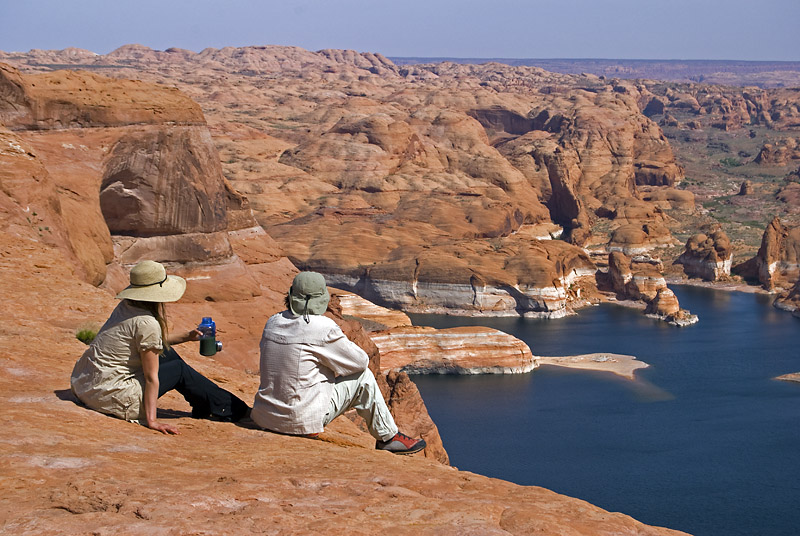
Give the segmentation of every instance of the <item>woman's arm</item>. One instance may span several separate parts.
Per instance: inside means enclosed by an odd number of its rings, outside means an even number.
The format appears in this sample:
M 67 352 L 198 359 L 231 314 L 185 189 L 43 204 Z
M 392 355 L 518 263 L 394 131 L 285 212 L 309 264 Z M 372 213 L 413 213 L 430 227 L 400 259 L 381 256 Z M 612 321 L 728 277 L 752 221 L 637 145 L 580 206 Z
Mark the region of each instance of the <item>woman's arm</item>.
M 171 425 L 157 422 L 157 403 L 159 388 L 159 380 L 158 376 L 159 366 L 159 355 L 157 351 L 151 350 L 146 350 L 141 352 L 141 359 L 145 378 L 144 395 L 143 400 L 147 427 L 165 434 L 179 434 L 178 429 Z
M 188 332 L 181 334 L 170 334 L 168 341 L 169 345 L 175 345 L 191 341 L 198 341 L 202 334 L 199 330 L 195 329 Z

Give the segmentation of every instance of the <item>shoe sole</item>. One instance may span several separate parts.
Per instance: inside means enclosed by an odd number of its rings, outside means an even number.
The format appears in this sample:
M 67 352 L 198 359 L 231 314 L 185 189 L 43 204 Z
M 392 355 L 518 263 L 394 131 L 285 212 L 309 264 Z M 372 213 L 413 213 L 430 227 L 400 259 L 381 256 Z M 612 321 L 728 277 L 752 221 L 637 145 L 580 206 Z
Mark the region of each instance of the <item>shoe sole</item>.
M 418 452 L 421 452 L 426 447 L 423 447 L 418 449 L 405 451 L 387 451 L 399 455 L 409 455 L 414 454 Z

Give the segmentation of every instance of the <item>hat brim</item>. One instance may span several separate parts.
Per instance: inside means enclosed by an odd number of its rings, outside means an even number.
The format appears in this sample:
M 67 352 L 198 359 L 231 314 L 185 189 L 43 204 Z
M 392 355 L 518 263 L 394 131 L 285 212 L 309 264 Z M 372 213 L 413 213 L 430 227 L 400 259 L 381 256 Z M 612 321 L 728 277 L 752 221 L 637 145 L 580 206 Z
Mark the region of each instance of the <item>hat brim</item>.
M 181 277 L 172 275 L 168 275 L 166 280 L 161 284 L 156 284 L 145 286 L 129 286 L 116 295 L 116 299 L 129 299 L 138 301 L 153 302 L 174 302 L 179 300 L 184 294 L 186 287 L 186 281 Z

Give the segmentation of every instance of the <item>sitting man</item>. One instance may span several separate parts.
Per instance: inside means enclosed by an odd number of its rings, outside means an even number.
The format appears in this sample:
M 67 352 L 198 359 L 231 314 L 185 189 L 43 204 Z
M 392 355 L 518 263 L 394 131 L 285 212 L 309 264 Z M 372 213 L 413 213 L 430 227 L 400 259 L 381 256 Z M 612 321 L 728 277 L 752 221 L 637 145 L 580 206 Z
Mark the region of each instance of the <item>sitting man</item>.
M 254 422 L 263 428 L 280 433 L 313 437 L 322 432 L 325 426 L 348 409 L 354 408 L 365 421 L 372 436 L 376 438 L 376 448 L 400 454 L 410 454 L 422 450 L 426 445 L 425 440 L 412 438 L 399 432 L 380 391 L 374 376 L 368 368 L 368 356 L 362 349 L 348 339 L 334 321 L 324 316 L 330 298 L 322 275 L 315 272 L 302 272 L 295 277 L 286 299 L 287 310 L 270 317 L 265 326 L 260 344 L 260 386 L 255 398 L 251 416 Z

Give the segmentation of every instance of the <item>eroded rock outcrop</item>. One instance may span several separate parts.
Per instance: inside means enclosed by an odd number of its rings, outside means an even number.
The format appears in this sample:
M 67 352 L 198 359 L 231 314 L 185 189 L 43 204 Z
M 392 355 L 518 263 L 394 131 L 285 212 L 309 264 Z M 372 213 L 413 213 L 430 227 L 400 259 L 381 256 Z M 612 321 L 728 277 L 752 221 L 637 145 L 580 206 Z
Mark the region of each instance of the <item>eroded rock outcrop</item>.
M 54 245 L 59 245 L 57 223 L 72 218 L 73 224 L 63 224 L 74 243 L 72 251 L 84 249 L 85 267 L 94 269 L 89 280 L 115 293 L 128 284 L 127 268 L 145 257 L 168 264 L 171 272 L 184 276 L 190 282 L 181 303 L 172 307 L 183 320 L 193 310 L 190 326 L 213 311 L 228 350 L 218 355 L 220 362 L 251 372 L 258 372 L 258 342 L 266 317 L 282 308 L 282 298 L 297 270 L 283 255 L 280 248 L 253 219 L 245 198 L 232 190 L 222 176 L 219 157 L 204 124 L 176 125 L 169 105 L 176 97 L 169 90 L 163 121 L 146 118 L 147 123 L 101 128 L 103 116 L 94 117 L 91 106 L 82 116 L 91 129 L 73 121 L 68 128 L 39 127 L 34 133 L 27 123 L 16 123 L 18 133 L 0 132 L 9 147 L 0 156 L 9 173 L 2 175 L 4 190 L 14 195 L 7 208 L 21 217 L 22 203 L 30 212 L 30 201 L 48 210 L 34 213 L 29 227 L 41 226 Z M 419 394 L 410 386 L 394 389 L 380 373 L 378 351 L 358 323 L 345 321 L 338 312 L 335 316 L 352 339 L 370 353 L 385 396 L 402 392 L 403 401 L 390 401 L 416 428 L 407 428 L 409 434 L 424 434 L 431 447 L 425 453 L 446 463 L 448 458 Z M 74 98 L 72 85 L 80 86 L 83 101 L 95 102 L 92 92 L 100 92 L 108 102 L 115 102 L 123 82 L 92 76 L 86 84 L 78 83 L 82 74 L 68 73 L 64 101 Z M 50 99 L 60 98 L 54 88 L 38 101 L 24 92 L 19 100 L 46 109 Z M 6 68 L 16 87 L 34 87 L 39 81 L 30 82 Z M 73 212 L 64 218 L 57 191 L 67 199 Z M 147 96 L 144 84 L 136 84 L 140 100 Z M 157 101 L 163 90 L 152 85 L 152 98 Z M 53 75 L 47 79 L 49 86 L 58 86 Z M 400 376 L 393 381 L 399 385 L 409 381 Z M 198 109 L 193 103 L 178 109 Z M 101 231 L 81 233 L 87 228 Z M 106 116 L 118 117 L 112 110 Z M 145 101 L 137 105 L 147 109 Z
M 589 299 L 595 267 L 584 251 L 560 241 L 528 241 L 519 235 L 498 241 L 495 246 L 485 242 L 460 242 L 456 245 L 443 244 L 435 248 L 407 248 L 400 260 L 364 269 L 355 266 L 349 274 L 325 274 L 330 285 L 355 292 L 374 302 L 396 308 L 421 312 L 461 312 L 465 314 L 500 315 L 530 315 L 558 317 L 568 314 L 578 288 L 589 288 L 584 299 Z M 505 257 L 492 255 L 496 247 L 503 249 Z M 322 269 L 324 264 L 312 263 L 311 267 Z M 335 232 L 335 226 L 330 226 L 328 233 Z
M 25 154 L 25 165 L 44 166 L 45 174 L 37 172 L 34 191 L 50 177 L 56 185 L 67 236 L 101 245 L 89 252 L 94 264 L 80 258 L 80 267 L 96 267 L 94 280 L 73 272 L 55 238 L 51 246 L 44 226 L 26 218 L 30 198 L 48 208 L 41 216 L 56 224 L 59 213 L 46 186 L 43 194 L 29 197 L 21 182 L 10 189 L 5 184 L 23 179 L 26 172 L 1 170 L 0 217 L 13 231 L 2 235 L 0 290 L 5 304 L 16 312 L 0 334 L 0 382 L 8 424 L 3 431 L 5 476 L 17 483 L 5 492 L 2 525 L 15 532 L 149 532 L 167 525 L 184 532 L 206 531 L 247 533 L 255 521 L 262 526 L 277 524 L 284 532 L 302 534 L 318 530 L 350 530 L 354 523 L 379 530 L 404 529 L 438 535 L 447 526 L 478 532 L 569 532 L 595 535 L 598 530 L 622 534 L 672 534 L 539 488 L 526 488 L 458 471 L 427 459 L 405 459 L 374 451 L 372 441 L 346 420 L 338 419 L 321 441 L 283 436 L 233 425 L 188 419 L 188 407 L 177 396 L 167 395 L 161 402 L 163 417 L 176 420 L 183 433 L 177 437 L 162 436 L 78 406 L 68 391 L 68 372 L 83 347 L 73 336 L 79 325 L 102 322 L 115 302 L 110 294 L 93 286 L 101 281 L 112 291 L 124 284 L 124 267 L 117 261 L 107 265 L 104 255 L 136 257 L 138 251 L 174 256 L 167 262 L 190 280 L 187 299 L 170 307 L 171 323 L 187 330 L 202 316 L 215 316 L 227 349 L 212 360 L 198 356 L 197 347 L 180 348 L 186 359 L 203 373 L 245 398 L 256 390 L 257 379 L 225 364 L 245 370 L 264 319 L 277 310 L 295 270 L 261 228 L 251 225 L 245 200 L 214 184 L 214 170 L 191 175 L 202 183 L 194 190 L 168 180 L 170 165 L 140 153 L 129 135 L 149 146 L 154 136 L 175 135 L 181 144 L 205 150 L 193 141 L 203 137 L 203 124 L 170 125 L 145 113 L 104 127 L 102 121 L 80 116 L 64 130 L 23 109 L 24 128 L 8 136 L 10 153 L 0 161 L 15 166 Z M 142 203 L 147 235 L 111 235 L 104 221 L 99 192 L 105 176 L 115 199 Z M 420 398 L 406 375 L 393 373 L 385 379 L 391 405 L 405 431 L 415 434 L 426 426 Z M 160 204 L 158 183 L 168 181 L 167 190 L 195 193 L 184 208 Z M 147 47 L 131 46 L 117 52 L 116 57 L 146 59 L 153 56 Z M 195 155 L 182 154 L 167 145 L 164 153 L 177 158 L 179 169 L 191 169 Z M 214 262 L 204 264 L 180 261 L 196 252 L 213 252 Z M 219 284 L 244 286 L 235 300 L 225 301 Z M 115 223 L 125 230 L 131 217 L 106 205 Z M 191 52 L 172 49 L 158 58 L 173 61 L 193 56 Z M 574 269 L 552 260 L 553 272 L 568 278 Z M 340 319 L 352 337 L 373 351 L 344 318 Z M 142 189 L 130 200 L 117 183 Z M 106 233 L 80 235 L 86 222 Z M 115 152 L 113 172 L 105 174 L 107 153 Z M 30 131 L 31 119 L 51 130 Z M 170 485 L 163 484 L 164 466 L 170 466 Z M 206 225 L 210 226 L 211 243 L 200 238 Z M 201 207 L 224 207 L 228 211 L 205 213 Z M 374 58 L 369 69 L 381 69 L 381 58 Z M 77 61 L 88 61 L 87 55 L 72 50 Z M 575 279 L 564 292 L 573 292 L 580 282 Z M 70 105 L 64 118 L 76 118 Z M 30 345 L 31 333 L 37 333 L 37 344 Z M 421 514 L 409 522 L 408 511 Z M 224 232 L 232 253 L 226 254 Z M 222 271 L 233 275 L 222 282 Z M 254 287 L 261 295 L 246 294 Z
M 651 117 L 671 113 L 697 116 L 697 120 L 687 122 L 687 127 L 694 128 L 689 122 L 695 122 L 699 128 L 703 122 L 712 128 L 728 131 L 734 131 L 749 125 L 763 125 L 775 130 L 790 130 L 800 125 L 800 113 L 796 105 L 798 93 L 796 88 L 783 88 L 763 89 L 751 87 L 741 87 L 701 84 L 676 84 L 648 81 L 636 85 L 639 91 L 650 99 L 640 99 L 645 110 L 653 100 L 658 100 L 663 106 L 654 105 L 648 112 Z M 766 150 L 772 156 L 774 146 Z
M 740 186 L 739 191 L 737 195 L 742 196 L 746 196 L 753 195 L 754 191 L 754 187 L 752 181 L 748 180 L 744 180 Z
M 754 160 L 758 164 L 770 166 L 783 166 L 800 160 L 800 144 L 796 138 L 785 138 L 779 140 L 774 143 L 765 143 Z
M 683 534 L 642 524 L 623 514 L 606 512 L 587 503 L 540 488 L 520 486 L 456 469 L 419 456 L 403 457 L 373 450 L 375 444 L 346 419 L 337 419 L 320 441 L 285 436 L 226 423 L 190 419 L 188 406 L 178 395 L 167 394 L 160 400 L 161 418 L 178 426 L 182 435 L 170 437 L 85 409 L 70 396 L 68 377 L 75 360 L 85 347 L 74 336 L 76 328 L 89 320 L 102 321 L 116 300 L 73 274 L 58 247 L 46 245 L 23 218 L 5 210 L 15 203 L 4 190 L 0 192 L 0 215 L 20 232 L 0 234 L 0 289 L 6 306 L 13 310 L 0 335 L 0 397 L 4 406 L 0 457 L 7 486 L 0 500 L 0 522 L 7 533 L 74 534 L 91 532 L 147 535 L 169 527 L 172 531 L 250 534 L 275 526 L 285 534 L 306 534 L 323 530 L 349 532 L 357 525 L 373 531 L 412 531 L 417 534 L 441 534 L 447 530 L 516 534 L 536 532 L 593 535 L 599 531 L 634 536 L 662 536 Z M 181 351 L 191 365 L 245 399 L 257 389 L 257 378 L 200 356 L 195 346 L 182 344 Z M 203 310 L 190 303 L 190 318 Z M 394 382 L 395 390 L 402 391 L 409 384 Z M 171 318 L 180 325 L 182 311 Z M 31 333 L 36 333 L 36 344 L 31 344 Z
M 368 323 L 365 327 L 369 332 L 378 331 L 389 328 L 405 326 L 410 326 L 412 323 L 409 317 L 401 311 L 385 308 L 368 301 L 355 294 L 338 291 L 332 293 L 337 296 L 341 308 L 342 316 L 346 317 L 349 316 L 356 317 L 363 323 Z
M 799 279 L 790 290 L 779 295 L 774 302 L 775 307 L 784 310 L 792 312 L 795 317 L 800 317 L 800 279 Z
M 624 299 L 641 300 L 647 302 L 651 301 L 655 298 L 659 291 L 667 288 L 666 282 L 660 272 L 654 267 L 647 263 L 634 263 L 631 258 L 620 252 L 612 252 L 609 256 L 609 268 L 608 272 L 613 289 Z
M 776 199 L 790 207 L 795 207 L 800 206 L 800 166 L 798 169 L 790 172 L 784 179 L 784 184 L 775 195 Z
M 65 252 L 71 265 L 77 268 L 82 267 L 81 258 L 94 256 L 84 252 L 79 241 L 72 241 L 65 231 L 64 207 L 58 192 L 58 186 L 51 176 L 41 158 L 35 153 L 35 149 L 17 134 L 0 125 L 0 186 L 2 206 L 0 217 L 4 233 L 15 236 L 25 236 L 32 232 L 44 243 L 58 247 Z M 110 244 L 105 250 L 98 252 L 101 259 L 113 257 Z M 93 270 L 80 270 L 80 274 L 90 280 Z M 105 229 L 105 237 L 109 233 Z M 102 269 L 97 267 L 98 272 Z
M 534 357 L 526 344 L 513 336 L 490 328 L 474 327 L 464 327 L 445 329 L 437 329 L 419 326 L 395 328 L 385 332 L 373 333 L 371 338 L 381 351 L 381 368 L 386 371 L 393 370 L 415 374 L 505 374 L 524 373 L 533 370 L 536 365 Z
M 800 277 L 800 227 L 789 227 L 782 224 L 779 218 L 775 217 L 765 230 L 760 247 L 756 256 L 741 264 L 734 267 L 734 272 L 746 278 L 758 281 L 766 290 L 775 291 L 788 291 Z
M 135 67 L 138 76 L 176 84 L 203 104 L 225 158 L 224 170 L 235 189 L 245 193 L 258 219 L 297 265 L 347 280 L 342 287 L 358 291 L 352 280 L 372 281 L 383 303 L 410 308 L 465 311 L 475 314 L 541 313 L 555 317 L 596 298 L 596 288 L 569 280 L 592 269 L 584 259 L 578 271 L 570 270 L 583 251 L 527 242 L 528 229 L 544 225 L 558 225 L 557 237 L 576 246 L 606 243 L 625 252 L 646 251 L 672 242 L 664 211 L 689 206 L 694 200 L 672 188 L 684 175 L 659 127 L 639 111 L 643 93 L 632 83 L 550 73 L 536 68 L 446 63 L 399 68 L 379 55 L 327 50 L 314 53 L 291 47 L 257 47 L 209 49 L 197 54 L 175 48 L 160 52 L 131 44 L 99 58 L 77 52 L 34 51 L 8 60 L 50 62 L 61 55 L 64 64 L 99 64 L 124 77 Z M 450 284 L 458 299 L 442 300 L 440 284 Z M 253 74 L 269 74 L 277 83 L 255 84 Z M 521 266 L 534 267 L 539 273 L 518 273 Z M 594 221 L 608 220 L 597 235 Z M 413 276 L 417 263 L 423 278 Z
M 676 296 L 668 287 L 663 276 L 652 264 L 645 262 L 633 262 L 631 258 L 620 252 L 611 252 L 609 256 L 607 277 L 608 285 L 617 294 L 618 299 L 642 301 L 645 305 L 645 314 L 652 315 L 678 326 L 684 326 L 697 322 L 697 317 L 686 310 L 681 309 Z
M 713 231 L 708 234 L 700 233 L 694 235 L 687 240 L 684 252 L 674 263 L 682 265 L 686 274 L 691 277 L 697 277 L 709 281 L 717 281 L 727 278 L 730 274 L 732 263 L 732 249 L 730 241 L 726 233 L 721 228 Z
M 200 106 L 174 88 L 156 87 L 137 80 L 125 80 L 113 79 L 86 72 L 63 71 L 33 75 L 21 75 L 18 70 L 0 63 L 0 94 L 4 98 L 0 102 L 0 121 L 13 130 L 47 130 L 77 127 L 115 127 L 140 124 L 178 123 L 183 124 L 206 124 Z

